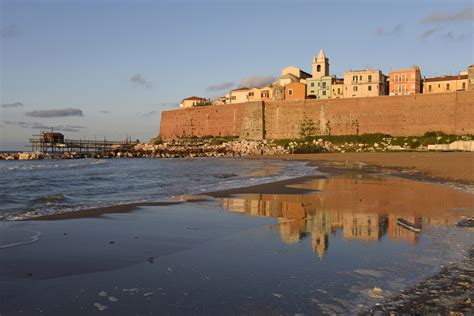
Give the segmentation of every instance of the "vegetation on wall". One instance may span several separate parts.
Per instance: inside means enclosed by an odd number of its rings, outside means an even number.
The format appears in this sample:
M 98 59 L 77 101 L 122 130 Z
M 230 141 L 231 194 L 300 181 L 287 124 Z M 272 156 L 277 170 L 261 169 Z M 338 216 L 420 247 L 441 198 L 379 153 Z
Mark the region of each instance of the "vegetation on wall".
M 274 140 L 275 144 L 279 145 L 291 150 L 295 153 L 310 153 L 323 152 L 326 150 L 320 143 L 328 142 L 334 145 L 355 144 L 360 144 L 366 147 L 377 147 L 381 144 L 392 146 L 399 146 L 403 148 L 414 149 L 436 144 L 449 144 L 457 140 L 474 140 L 474 135 L 461 135 L 448 134 L 438 131 L 430 131 L 421 136 L 410 136 L 392 137 L 391 135 L 379 133 L 355 135 L 328 135 L 308 136 L 297 139 L 288 139 Z
M 300 136 L 303 140 L 309 137 L 313 137 L 319 134 L 320 134 L 320 124 L 319 120 L 316 122 L 306 116 L 305 117 L 301 122 L 300 125 Z

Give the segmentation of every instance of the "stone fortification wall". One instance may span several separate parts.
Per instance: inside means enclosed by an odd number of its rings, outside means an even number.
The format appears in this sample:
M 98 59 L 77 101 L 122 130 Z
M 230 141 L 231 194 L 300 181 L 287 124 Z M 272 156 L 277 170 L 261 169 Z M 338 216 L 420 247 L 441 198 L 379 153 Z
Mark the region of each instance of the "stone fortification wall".
M 161 116 L 160 134 L 163 139 L 171 139 L 183 137 L 196 136 L 200 137 L 205 136 L 240 136 L 243 123 L 246 105 L 245 103 L 238 104 L 213 106 L 206 106 L 166 111 L 162 111 Z
M 299 138 L 303 127 L 310 125 L 320 134 L 344 135 L 370 133 L 385 133 L 393 136 L 414 135 L 421 135 L 428 131 L 440 131 L 452 134 L 474 134 L 474 91 L 439 94 L 340 99 L 284 101 L 258 102 L 202 107 L 162 112 L 162 117 L 160 134 L 165 140 L 182 136 L 239 136 L 246 139 L 266 139 Z

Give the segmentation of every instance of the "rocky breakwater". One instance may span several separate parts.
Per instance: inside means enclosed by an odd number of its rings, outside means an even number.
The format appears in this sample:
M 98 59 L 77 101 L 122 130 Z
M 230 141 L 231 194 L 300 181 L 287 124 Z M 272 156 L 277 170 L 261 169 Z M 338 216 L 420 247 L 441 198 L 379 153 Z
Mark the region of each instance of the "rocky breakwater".
M 239 157 L 257 155 L 265 155 L 284 154 L 290 152 L 282 147 L 267 141 L 243 141 L 232 141 L 219 144 L 197 143 L 199 144 L 179 144 L 165 143 L 156 145 L 152 144 L 140 143 L 129 149 L 118 148 L 102 152 L 95 152 L 91 153 L 77 152 L 42 153 L 38 152 L 6 153 L 0 154 L 0 160 L 27 160 L 50 159 L 69 159 L 92 158 L 102 159 L 113 158 L 174 158 L 215 157 Z
M 236 141 L 226 142 L 218 145 L 208 144 L 189 144 L 185 145 L 181 144 L 168 144 L 166 143 L 157 145 L 149 144 L 139 144 L 134 147 L 133 154 L 137 157 L 157 158 L 202 157 L 239 157 L 257 155 L 265 155 L 284 154 L 289 152 L 282 147 L 267 141 L 243 141 Z

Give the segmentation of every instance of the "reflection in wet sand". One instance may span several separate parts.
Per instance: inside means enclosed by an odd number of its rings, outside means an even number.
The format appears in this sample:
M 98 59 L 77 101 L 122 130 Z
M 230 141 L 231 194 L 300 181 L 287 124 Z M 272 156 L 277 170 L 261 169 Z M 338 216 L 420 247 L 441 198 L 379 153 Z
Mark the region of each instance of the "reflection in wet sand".
M 283 241 L 289 244 L 296 243 L 307 236 L 311 235 L 313 251 L 317 253 L 320 259 L 324 258 L 329 246 L 329 236 L 341 229 L 345 240 L 355 240 L 376 241 L 386 235 L 390 239 L 416 244 L 423 230 L 433 226 L 451 226 L 463 216 L 474 214 L 474 195 L 442 186 L 382 175 L 342 175 L 326 179 L 314 179 L 291 187 L 315 190 L 313 194 L 297 195 L 281 195 L 261 194 L 237 195 L 222 199 L 224 209 L 253 216 L 261 216 L 278 218 L 280 222 L 276 226 Z

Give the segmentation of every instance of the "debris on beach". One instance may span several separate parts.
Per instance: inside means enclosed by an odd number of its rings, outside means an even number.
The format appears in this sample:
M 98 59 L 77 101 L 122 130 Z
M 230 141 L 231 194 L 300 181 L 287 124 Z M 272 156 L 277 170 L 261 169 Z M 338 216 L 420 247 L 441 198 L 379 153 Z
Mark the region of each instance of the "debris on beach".
M 139 289 L 137 288 L 133 288 L 127 289 L 129 288 L 125 288 L 121 290 L 124 292 L 129 292 L 132 296 L 133 294 L 134 293 L 139 291 Z
M 456 226 L 461 227 L 474 227 L 474 217 L 468 217 L 456 223 Z
M 113 302 L 117 302 L 118 300 L 116 297 L 110 296 L 108 297 L 109 301 Z
M 149 293 L 144 293 L 143 296 L 146 297 L 150 296 L 154 294 L 154 292 L 147 292 Z
M 100 311 L 103 311 L 107 309 L 108 307 L 108 306 L 100 304 L 101 303 L 96 302 L 95 304 L 94 302 L 95 307 Z
M 102 290 L 99 294 L 99 296 L 105 297 L 108 296 L 107 292 L 103 291 Z
M 370 297 L 377 298 L 383 298 L 383 290 L 379 287 L 374 287 L 373 289 L 369 289 L 368 293 Z
M 284 296 L 284 295 L 277 293 L 273 293 L 272 295 L 278 298 L 283 298 Z

